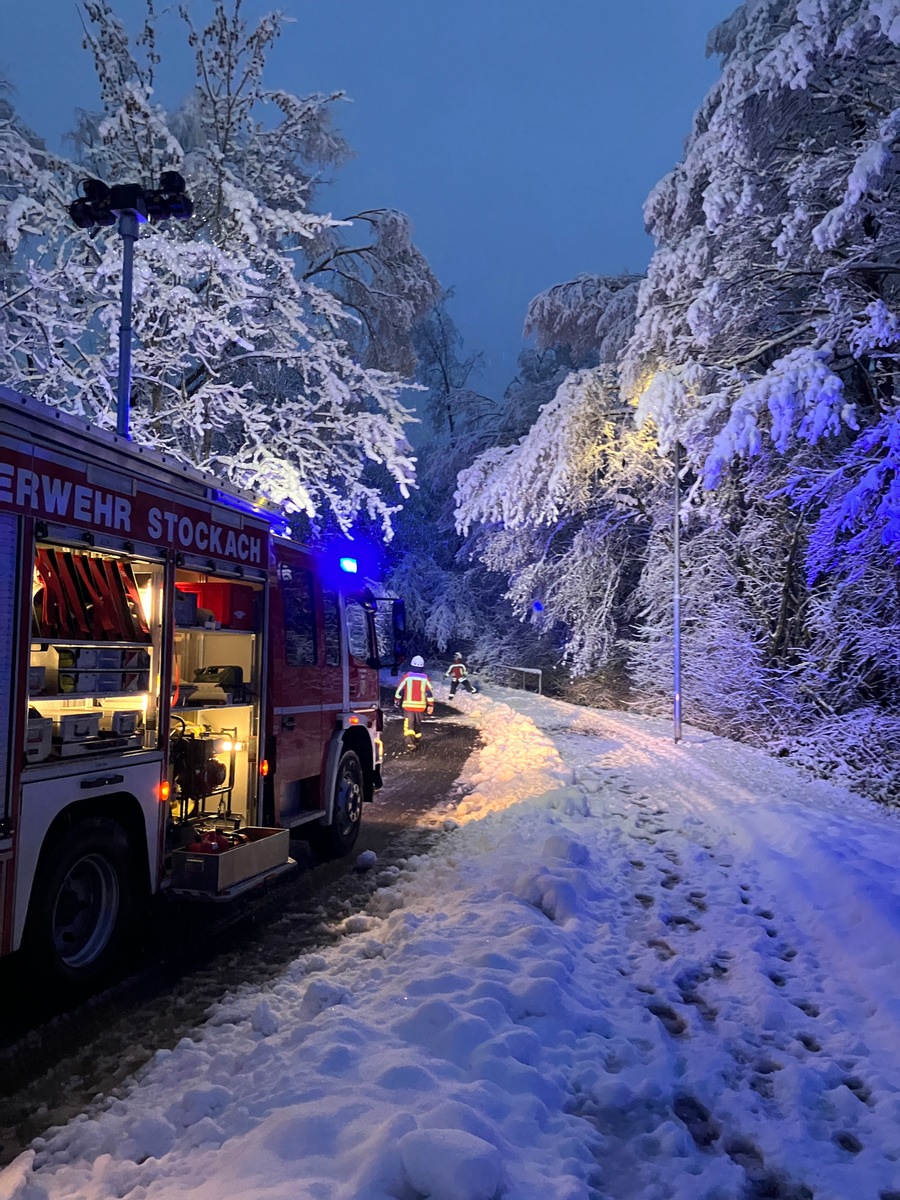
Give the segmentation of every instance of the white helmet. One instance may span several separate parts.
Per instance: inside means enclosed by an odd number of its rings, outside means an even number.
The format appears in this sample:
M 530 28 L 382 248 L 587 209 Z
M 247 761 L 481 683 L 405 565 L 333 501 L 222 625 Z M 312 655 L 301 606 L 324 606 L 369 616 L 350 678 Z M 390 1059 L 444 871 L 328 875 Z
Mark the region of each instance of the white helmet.
M 417 655 L 412 658 L 411 663 L 411 667 L 418 669 L 424 668 L 424 660 L 421 655 Z

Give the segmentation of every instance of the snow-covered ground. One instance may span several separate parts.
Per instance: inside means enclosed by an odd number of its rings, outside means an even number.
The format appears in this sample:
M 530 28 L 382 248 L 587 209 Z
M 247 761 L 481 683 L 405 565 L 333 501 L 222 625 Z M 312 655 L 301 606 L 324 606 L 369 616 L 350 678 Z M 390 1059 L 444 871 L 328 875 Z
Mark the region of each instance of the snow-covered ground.
M 340 945 L 296 961 L 273 985 L 224 998 L 193 1038 L 157 1055 L 125 1096 L 48 1134 L 0 1174 L 0 1200 L 190 1197 L 194 1200 L 574 1200 L 578 1198 L 900 1200 L 900 819 L 838 789 L 801 779 L 786 762 L 690 729 L 675 746 L 667 724 L 493 689 L 490 696 L 455 698 L 483 729 L 484 745 L 466 768 L 467 794 L 447 820 L 439 850 L 384 873 L 367 913 L 348 918 Z

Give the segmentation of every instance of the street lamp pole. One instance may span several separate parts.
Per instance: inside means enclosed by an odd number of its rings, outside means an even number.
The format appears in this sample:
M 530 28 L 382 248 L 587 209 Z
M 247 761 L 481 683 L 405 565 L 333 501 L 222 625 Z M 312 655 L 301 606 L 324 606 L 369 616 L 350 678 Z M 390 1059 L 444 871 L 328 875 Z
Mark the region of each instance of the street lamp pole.
M 680 578 L 680 445 L 676 439 L 674 453 L 674 508 L 673 531 L 673 666 L 674 677 L 673 698 L 673 739 L 677 743 L 682 739 L 681 714 L 681 611 Z

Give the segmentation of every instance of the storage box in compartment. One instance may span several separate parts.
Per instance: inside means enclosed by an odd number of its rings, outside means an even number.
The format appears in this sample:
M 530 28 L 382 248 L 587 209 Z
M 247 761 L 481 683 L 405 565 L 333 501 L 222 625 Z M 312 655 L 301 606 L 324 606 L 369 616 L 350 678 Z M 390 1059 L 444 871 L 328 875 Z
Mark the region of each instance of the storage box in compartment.
M 255 611 L 255 594 L 253 588 L 245 585 L 222 582 L 200 584 L 178 584 L 179 589 L 196 596 L 199 607 L 213 612 L 216 620 L 224 628 L 242 631 L 251 631 L 256 628 Z
M 143 714 L 141 710 L 106 709 L 102 713 L 100 725 L 101 730 L 119 737 L 129 737 L 140 731 L 143 724 Z
M 42 761 L 51 754 L 52 718 L 30 717 L 27 722 L 25 749 L 25 755 L 27 763 L 34 763 Z
M 248 827 L 241 831 L 251 839 L 246 843 L 219 853 L 199 853 L 182 850 L 172 851 L 172 882 L 174 887 L 215 894 L 288 862 L 289 852 L 289 830 L 255 827 Z
M 103 660 L 109 666 L 119 667 L 121 663 L 121 651 L 100 650 L 90 647 L 62 647 L 52 646 L 43 651 L 32 651 L 29 679 L 43 674 L 42 686 L 36 689 L 30 681 L 31 691 L 48 695 L 91 694 L 100 689 L 98 670 Z
M 176 626 L 194 626 L 197 622 L 198 597 L 195 592 L 186 590 L 190 585 L 180 585 L 176 585 L 174 596 L 174 618 Z
M 87 670 L 95 670 L 98 665 L 99 651 L 93 647 L 54 647 L 50 649 L 51 661 L 59 670 L 73 669 L 78 671 Z
M 29 667 L 28 680 L 29 694 L 34 695 L 42 693 L 45 688 L 46 667 L 42 665 L 33 665 Z
M 141 693 L 149 690 L 149 677 L 150 657 L 146 651 L 127 651 L 123 655 L 120 691 L 124 693 L 136 692 Z
M 99 731 L 101 712 L 73 712 L 63 713 L 53 718 L 53 735 L 56 740 L 62 742 L 76 742 L 99 736 Z

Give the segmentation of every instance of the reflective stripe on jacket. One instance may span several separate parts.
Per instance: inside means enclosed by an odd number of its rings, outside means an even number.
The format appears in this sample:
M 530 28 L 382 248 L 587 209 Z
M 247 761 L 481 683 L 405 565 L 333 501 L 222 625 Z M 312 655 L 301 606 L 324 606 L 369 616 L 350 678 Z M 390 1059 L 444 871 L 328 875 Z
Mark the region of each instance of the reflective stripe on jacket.
M 468 673 L 466 666 L 462 663 L 454 663 L 447 669 L 449 670 L 445 673 L 454 680 L 459 681 L 466 678 Z
M 395 699 L 400 700 L 403 708 L 415 711 L 425 711 L 429 705 L 434 703 L 434 697 L 430 681 L 426 673 L 410 672 L 402 678 L 395 692 Z

